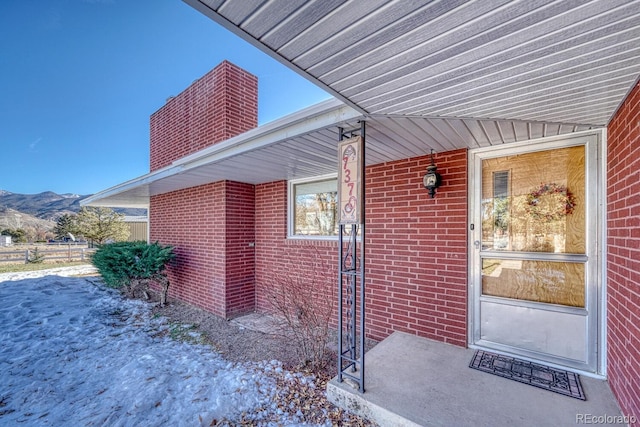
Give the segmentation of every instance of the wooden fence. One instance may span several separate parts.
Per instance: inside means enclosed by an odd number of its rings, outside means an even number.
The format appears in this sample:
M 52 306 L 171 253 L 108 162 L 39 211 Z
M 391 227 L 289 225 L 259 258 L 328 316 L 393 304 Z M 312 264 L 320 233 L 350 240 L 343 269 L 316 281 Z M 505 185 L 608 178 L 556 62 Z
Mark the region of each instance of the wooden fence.
M 70 245 L 65 248 L 53 249 L 45 249 L 37 247 L 37 256 L 43 256 L 42 262 L 60 261 L 64 262 L 83 261 L 88 260 L 90 255 L 95 252 L 96 249 L 87 248 L 85 247 L 81 248 L 73 247 Z M 10 251 L 0 251 L 0 263 L 6 262 L 17 263 L 28 263 L 36 257 L 36 248 L 31 248 L 27 249 Z

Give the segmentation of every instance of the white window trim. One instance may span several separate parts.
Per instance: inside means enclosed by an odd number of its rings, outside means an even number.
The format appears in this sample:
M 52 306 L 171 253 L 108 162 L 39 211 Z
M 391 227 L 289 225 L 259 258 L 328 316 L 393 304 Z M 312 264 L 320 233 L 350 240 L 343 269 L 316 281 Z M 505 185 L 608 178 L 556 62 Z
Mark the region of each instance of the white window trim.
M 307 178 L 297 179 L 288 181 L 287 202 L 287 238 L 293 240 L 309 240 L 338 241 L 338 235 L 330 236 L 320 236 L 298 235 L 294 234 L 294 217 L 293 213 L 295 200 L 294 199 L 294 186 L 299 184 L 311 182 L 320 181 L 331 179 L 337 179 L 337 173 L 317 176 Z

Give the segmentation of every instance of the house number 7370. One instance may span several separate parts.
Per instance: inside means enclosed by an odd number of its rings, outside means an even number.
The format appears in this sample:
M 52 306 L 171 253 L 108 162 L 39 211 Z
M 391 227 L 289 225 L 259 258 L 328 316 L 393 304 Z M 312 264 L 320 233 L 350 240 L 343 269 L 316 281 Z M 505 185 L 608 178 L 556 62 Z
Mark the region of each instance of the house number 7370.
M 359 146 L 360 138 L 353 138 L 345 141 L 340 147 L 340 158 L 342 166 L 340 176 L 339 188 L 340 210 L 340 223 L 345 224 L 354 224 L 358 223 L 359 217 L 359 199 L 360 195 L 358 190 L 360 182 L 359 171 L 360 160 L 359 157 Z

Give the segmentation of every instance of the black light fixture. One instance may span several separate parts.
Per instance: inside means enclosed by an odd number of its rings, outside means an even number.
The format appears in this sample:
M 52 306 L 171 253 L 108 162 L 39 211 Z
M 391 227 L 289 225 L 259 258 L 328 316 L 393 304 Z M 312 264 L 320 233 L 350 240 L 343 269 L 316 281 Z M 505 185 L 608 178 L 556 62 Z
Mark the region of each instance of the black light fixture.
M 436 189 L 440 186 L 442 181 L 441 176 L 437 171 L 437 168 L 434 163 L 434 153 L 432 148 L 431 151 L 431 165 L 427 166 L 427 172 L 424 177 L 423 180 L 424 187 L 428 190 L 431 198 L 435 198 Z

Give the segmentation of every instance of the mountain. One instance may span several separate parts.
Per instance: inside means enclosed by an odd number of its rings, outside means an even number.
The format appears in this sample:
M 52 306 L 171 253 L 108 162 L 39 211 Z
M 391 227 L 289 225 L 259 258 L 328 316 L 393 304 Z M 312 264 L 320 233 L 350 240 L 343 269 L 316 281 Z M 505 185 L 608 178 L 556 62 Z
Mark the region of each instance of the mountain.
M 55 221 L 43 219 L 6 207 L 0 206 L 0 231 L 4 229 L 14 229 L 33 230 L 33 235 L 39 231 L 45 232 L 51 229 L 55 226 Z
M 46 220 L 54 220 L 61 215 L 65 213 L 74 213 L 80 210 L 79 202 L 88 196 L 78 196 L 70 197 L 67 195 L 62 195 L 49 191 L 37 194 L 18 194 L 5 191 L 0 194 L 0 207 L 8 208 Z
M 26 214 L 43 220 L 54 221 L 61 215 L 66 213 L 71 214 L 76 213 L 81 209 L 80 201 L 90 196 L 67 193 L 63 194 L 58 194 L 54 192 L 48 191 L 36 194 L 20 194 L 14 193 L 4 190 L 0 190 L 0 216 L 3 208 L 5 211 L 8 209 L 16 211 L 20 214 Z M 137 216 L 146 215 L 146 209 L 113 209 L 117 212 L 127 215 Z M 16 214 L 10 211 L 11 216 Z

